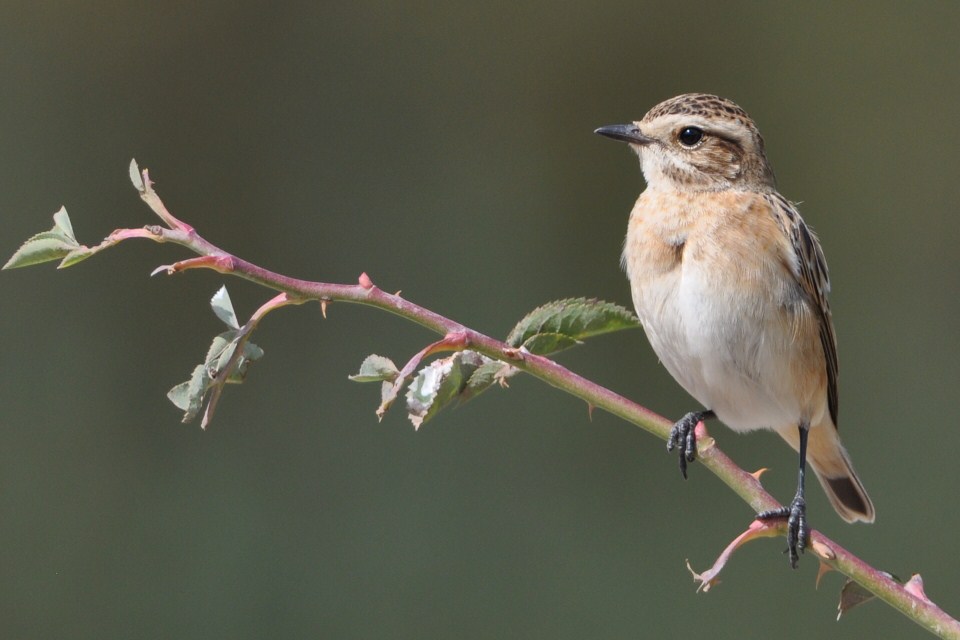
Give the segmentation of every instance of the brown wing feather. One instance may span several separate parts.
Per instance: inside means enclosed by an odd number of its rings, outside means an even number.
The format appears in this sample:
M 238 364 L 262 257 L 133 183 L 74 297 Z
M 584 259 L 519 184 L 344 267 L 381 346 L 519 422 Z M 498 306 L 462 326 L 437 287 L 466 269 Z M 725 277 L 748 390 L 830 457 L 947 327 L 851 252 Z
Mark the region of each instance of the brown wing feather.
M 778 221 L 783 225 L 798 259 L 796 277 L 801 288 L 812 304 L 819 322 L 819 335 L 825 359 L 827 378 L 828 407 L 834 426 L 838 425 L 838 364 L 836 340 L 828 297 L 830 290 L 829 277 L 825 258 L 817 237 L 806 225 L 794 206 L 778 194 L 773 194 L 768 198 L 777 211 Z

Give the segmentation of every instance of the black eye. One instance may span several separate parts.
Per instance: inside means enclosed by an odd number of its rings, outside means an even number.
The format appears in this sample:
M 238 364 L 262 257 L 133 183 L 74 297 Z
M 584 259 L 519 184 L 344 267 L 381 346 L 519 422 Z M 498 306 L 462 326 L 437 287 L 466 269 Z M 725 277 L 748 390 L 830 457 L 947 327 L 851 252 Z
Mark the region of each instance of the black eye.
M 678 140 L 683 146 L 692 148 L 697 145 L 702 139 L 704 134 L 703 130 L 696 127 L 687 127 L 682 129 L 678 135 Z

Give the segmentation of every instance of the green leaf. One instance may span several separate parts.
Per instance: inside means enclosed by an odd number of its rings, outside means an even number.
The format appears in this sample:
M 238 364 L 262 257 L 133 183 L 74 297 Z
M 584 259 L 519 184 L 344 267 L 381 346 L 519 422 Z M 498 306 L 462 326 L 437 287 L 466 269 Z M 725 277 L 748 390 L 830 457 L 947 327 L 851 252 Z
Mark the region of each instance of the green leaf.
M 260 347 L 252 343 L 248 342 L 244 345 L 244 350 L 235 367 L 230 373 L 226 381 L 227 383 L 238 384 L 244 381 L 250 363 L 259 359 L 263 356 L 264 352 Z
M 232 352 L 238 332 L 234 330 L 230 330 L 222 333 L 215 337 L 211 343 L 204 359 L 204 365 L 215 375 L 220 369 L 221 358 L 226 350 Z M 223 359 L 223 364 L 227 361 Z
M 461 368 L 461 353 L 433 361 L 421 370 L 410 384 L 406 395 L 407 401 L 408 416 L 416 429 L 436 415 L 441 409 L 452 401 L 458 394 L 464 381 L 463 372 Z
M 417 429 L 425 422 L 431 419 L 442 409 L 454 400 L 463 399 L 462 394 L 469 388 L 469 381 L 476 372 L 486 364 L 493 362 L 488 358 L 469 349 L 448 357 L 436 360 L 423 368 L 409 385 L 407 396 L 408 417 Z M 474 388 L 474 396 L 483 389 Z
M 582 342 L 564 334 L 550 332 L 535 334 L 526 339 L 521 345 L 532 353 L 539 354 L 546 354 L 558 352 L 564 350 L 582 343 Z
M 398 377 L 394 382 L 384 381 L 381 388 L 381 402 L 376 411 L 378 420 L 382 420 L 384 415 L 392 405 L 400 391 L 406 379 Z
M 224 284 L 211 299 L 210 303 L 214 312 L 225 324 L 234 329 L 239 329 L 240 327 L 236 314 L 227 290 Z
M 87 249 L 77 242 L 66 209 L 62 207 L 53 215 L 54 225 L 50 230 L 36 234 L 23 243 L 2 268 L 9 269 L 23 267 L 50 261 L 63 259 L 70 254 L 80 250 Z M 67 266 L 84 259 L 80 258 L 70 262 Z
M 248 341 L 245 345 L 243 356 L 244 359 L 251 362 L 259 360 L 264 354 L 264 350 L 255 344 Z
M 137 163 L 135 159 L 132 159 L 129 168 L 129 176 L 134 187 L 142 194 L 145 192 L 145 186 Z
M 485 362 L 475 369 L 468 379 L 459 397 L 459 401 L 462 403 L 474 398 L 488 389 L 496 383 L 504 385 L 507 378 L 515 374 L 518 370 L 514 367 L 501 361 L 484 358 Z
M 527 314 L 508 335 L 507 342 L 514 347 L 526 347 L 529 351 L 542 355 L 555 352 L 575 345 L 585 338 L 640 326 L 639 322 L 634 314 L 622 306 L 594 299 L 578 298 L 555 301 L 542 306 Z M 542 334 L 548 336 L 541 339 Z
M 75 244 L 71 243 L 66 237 L 47 232 L 36 235 L 27 240 L 4 265 L 3 269 L 19 268 L 56 260 L 60 260 L 77 248 Z
M 195 367 L 189 380 L 173 387 L 167 395 L 173 404 L 184 411 L 183 422 L 190 422 L 202 411 L 205 402 L 217 397 L 224 383 L 242 383 L 250 363 L 262 357 L 264 353 L 260 347 L 250 342 L 244 344 L 242 353 L 225 379 L 221 375 L 235 352 L 241 337 L 238 331 L 231 330 L 220 334 L 214 338 L 205 356 L 204 363 Z
M 55 224 L 53 230 L 60 232 L 76 244 L 78 244 L 76 240 L 70 219 L 65 207 L 62 206 L 53 216 Z
M 198 415 L 202 408 L 204 398 L 209 388 L 210 380 L 205 365 L 198 365 L 192 372 L 190 379 L 173 387 L 167 394 L 168 399 L 176 406 L 185 412 L 182 421 L 186 423 L 191 421 Z
M 88 258 L 97 253 L 97 249 L 92 249 L 85 246 L 81 246 L 69 252 L 62 260 L 57 269 L 63 269 L 72 266 Z
M 363 361 L 357 374 L 348 376 L 350 380 L 358 382 L 394 381 L 399 373 L 399 371 L 394 363 L 388 358 L 374 354 L 371 354 Z

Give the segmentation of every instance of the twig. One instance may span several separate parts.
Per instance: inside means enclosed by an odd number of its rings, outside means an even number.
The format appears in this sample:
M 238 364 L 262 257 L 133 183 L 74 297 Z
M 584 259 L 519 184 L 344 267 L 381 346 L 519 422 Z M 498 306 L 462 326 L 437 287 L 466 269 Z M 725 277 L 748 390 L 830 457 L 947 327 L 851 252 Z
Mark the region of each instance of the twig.
M 599 408 L 642 428 L 665 441 L 668 437 L 672 422 L 630 400 L 561 366 L 552 360 L 511 346 L 377 287 L 365 273 L 355 285 L 314 282 L 281 275 L 236 257 L 205 240 L 190 226 L 180 221 L 169 212 L 154 190 L 146 170 L 139 174 L 132 163 L 131 176 L 143 199 L 168 227 L 150 226 L 143 229 L 121 229 L 112 233 L 96 250 L 134 237 L 178 244 L 201 256 L 159 268 L 155 272 L 175 273 L 191 269 L 204 268 L 240 277 L 281 293 L 260 308 L 241 330 L 244 339 L 267 312 L 281 306 L 318 300 L 325 312 L 328 304 L 334 302 L 356 303 L 384 310 L 416 323 L 444 337 L 415 356 L 416 361 L 434 352 L 469 349 L 504 362 L 586 402 L 591 409 Z M 902 585 L 854 555 L 819 532 L 811 531 L 811 549 L 824 564 L 846 575 L 921 626 L 942 638 L 960 639 L 960 622 L 952 618 L 924 595 L 919 578 Z M 757 512 L 779 508 L 780 504 L 761 486 L 758 477 L 743 470 L 719 449 L 700 423 L 698 430 L 699 456 L 702 466 L 710 470 Z M 750 529 L 735 540 L 734 545 L 756 536 L 759 532 Z M 764 536 L 778 525 L 762 524 Z M 735 546 L 731 546 L 720 558 L 724 563 Z M 243 351 L 241 343 L 235 353 Z

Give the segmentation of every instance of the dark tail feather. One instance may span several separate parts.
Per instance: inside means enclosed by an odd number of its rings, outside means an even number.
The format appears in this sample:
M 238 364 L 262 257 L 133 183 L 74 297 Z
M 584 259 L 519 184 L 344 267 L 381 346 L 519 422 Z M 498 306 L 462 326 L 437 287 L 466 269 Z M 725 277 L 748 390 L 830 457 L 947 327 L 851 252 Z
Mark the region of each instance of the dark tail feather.
M 850 523 L 859 521 L 869 523 L 875 521 L 875 508 L 853 468 L 849 458 L 839 438 L 838 432 L 831 422 L 828 420 L 810 429 L 808 440 L 807 458 L 833 507 L 842 519 Z M 796 427 L 779 431 L 780 435 L 796 450 L 800 444 Z

